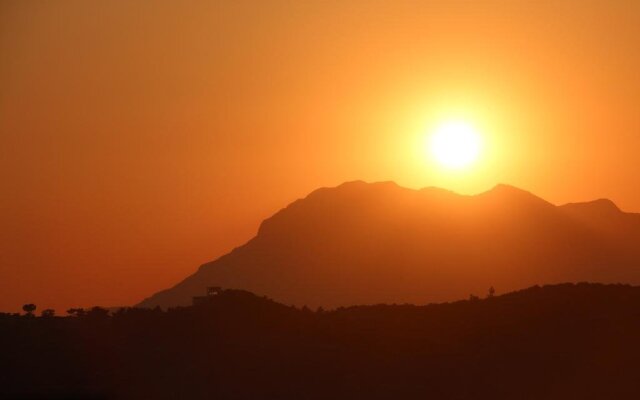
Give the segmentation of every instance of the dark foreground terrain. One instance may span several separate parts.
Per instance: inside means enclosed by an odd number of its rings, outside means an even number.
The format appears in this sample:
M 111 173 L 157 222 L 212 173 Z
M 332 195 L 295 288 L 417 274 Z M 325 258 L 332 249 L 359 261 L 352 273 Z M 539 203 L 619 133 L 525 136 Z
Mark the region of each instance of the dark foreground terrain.
M 226 291 L 202 305 L 168 310 L 124 309 L 110 316 L 99 310 L 72 317 L 35 317 L 0 314 L 0 398 L 251 399 L 416 399 L 635 399 L 640 397 L 640 287 L 590 284 L 567 284 L 532 288 L 500 296 L 427 306 L 391 305 L 352 307 L 329 312 L 294 309 L 242 291 Z

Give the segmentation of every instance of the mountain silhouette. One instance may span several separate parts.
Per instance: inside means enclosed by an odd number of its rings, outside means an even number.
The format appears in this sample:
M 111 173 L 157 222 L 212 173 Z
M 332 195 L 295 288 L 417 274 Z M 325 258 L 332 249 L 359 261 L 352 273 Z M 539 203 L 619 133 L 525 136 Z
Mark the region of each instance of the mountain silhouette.
M 193 296 L 202 295 L 207 286 L 241 289 L 268 296 L 285 304 L 330 307 L 359 304 L 398 303 L 424 304 L 464 298 L 472 294 L 483 296 L 492 285 L 502 293 L 534 285 L 567 282 L 640 283 L 640 214 L 624 213 L 610 199 L 556 206 L 526 191 L 507 185 L 499 185 L 487 192 L 472 196 L 460 195 L 440 188 L 408 189 L 391 182 L 369 183 L 355 181 L 332 188 L 322 188 L 291 204 L 263 222 L 253 239 L 216 260 L 201 266 L 198 271 L 173 287 L 155 294 L 139 303 L 143 307 L 190 305 Z

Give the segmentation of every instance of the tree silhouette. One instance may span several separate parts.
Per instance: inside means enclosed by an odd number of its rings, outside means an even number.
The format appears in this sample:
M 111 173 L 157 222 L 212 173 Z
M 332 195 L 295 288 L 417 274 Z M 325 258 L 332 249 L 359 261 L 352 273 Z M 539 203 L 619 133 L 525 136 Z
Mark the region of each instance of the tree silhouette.
M 41 316 L 44 317 L 48 317 L 48 318 L 56 316 L 55 315 L 55 310 L 53 309 L 45 309 L 41 312 Z
M 107 309 L 97 306 L 95 306 L 88 311 L 86 315 L 89 317 L 99 319 L 103 318 L 107 318 L 109 316 L 109 312 Z
M 33 316 L 33 313 L 36 309 L 37 308 L 35 304 L 29 303 L 24 305 L 23 306 L 22 308 L 24 312 L 25 311 L 28 316 Z
M 83 317 L 85 314 L 85 310 L 82 308 L 71 308 L 67 310 L 67 313 L 70 315 L 74 315 L 78 317 Z
M 488 291 L 488 293 L 487 297 L 490 298 L 494 297 L 495 294 L 495 290 L 493 286 L 491 286 Z

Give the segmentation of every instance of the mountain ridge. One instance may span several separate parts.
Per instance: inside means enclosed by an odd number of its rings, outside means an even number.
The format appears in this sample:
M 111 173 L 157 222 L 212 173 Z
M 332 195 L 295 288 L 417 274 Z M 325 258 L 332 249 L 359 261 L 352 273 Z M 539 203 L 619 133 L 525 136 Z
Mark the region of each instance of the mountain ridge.
M 635 266 L 640 265 L 640 251 L 634 250 L 633 240 L 640 239 L 640 221 L 634 214 L 622 212 L 610 199 L 556 206 L 525 190 L 502 184 L 478 195 L 462 195 L 440 188 L 407 189 L 391 182 L 350 181 L 335 187 L 320 188 L 291 203 L 262 222 L 255 237 L 214 261 L 203 264 L 195 273 L 173 287 L 157 293 L 139 304 L 144 307 L 186 305 L 208 285 L 247 290 L 290 304 L 328 307 L 385 302 L 412 302 L 418 304 L 448 300 L 482 292 L 493 285 L 512 290 L 537 284 L 590 280 L 612 283 L 640 283 L 640 274 Z M 619 211 L 613 218 L 583 211 L 614 208 Z

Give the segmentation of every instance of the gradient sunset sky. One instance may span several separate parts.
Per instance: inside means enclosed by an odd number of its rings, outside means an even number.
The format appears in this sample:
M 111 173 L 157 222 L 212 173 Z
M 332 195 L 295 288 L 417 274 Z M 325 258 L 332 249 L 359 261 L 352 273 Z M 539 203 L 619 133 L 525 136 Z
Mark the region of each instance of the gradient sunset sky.
M 252 237 L 262 219 L 316 188 L 351 180 L 392 181 L 407 187 L 441 186 L 465 194 L 482 192 L 501 182 L 524 188 L 556 204 L 608 197 L 626 211 L 640 212 L 640 0 L 514 1 L 277 1 L 54 1 L 4 0 L 0 4 L 0 309 L 16 312 L 27 301 L 62 313 L 70 306 L 131 305 L 158 290 L 173 285 L 197 268 Z M 473 125 L 484 141 L 479 162 L 464 170 L 448 171 L 432 161 L 425 144 L 430 133 L 443 120 L 462 119 Z

